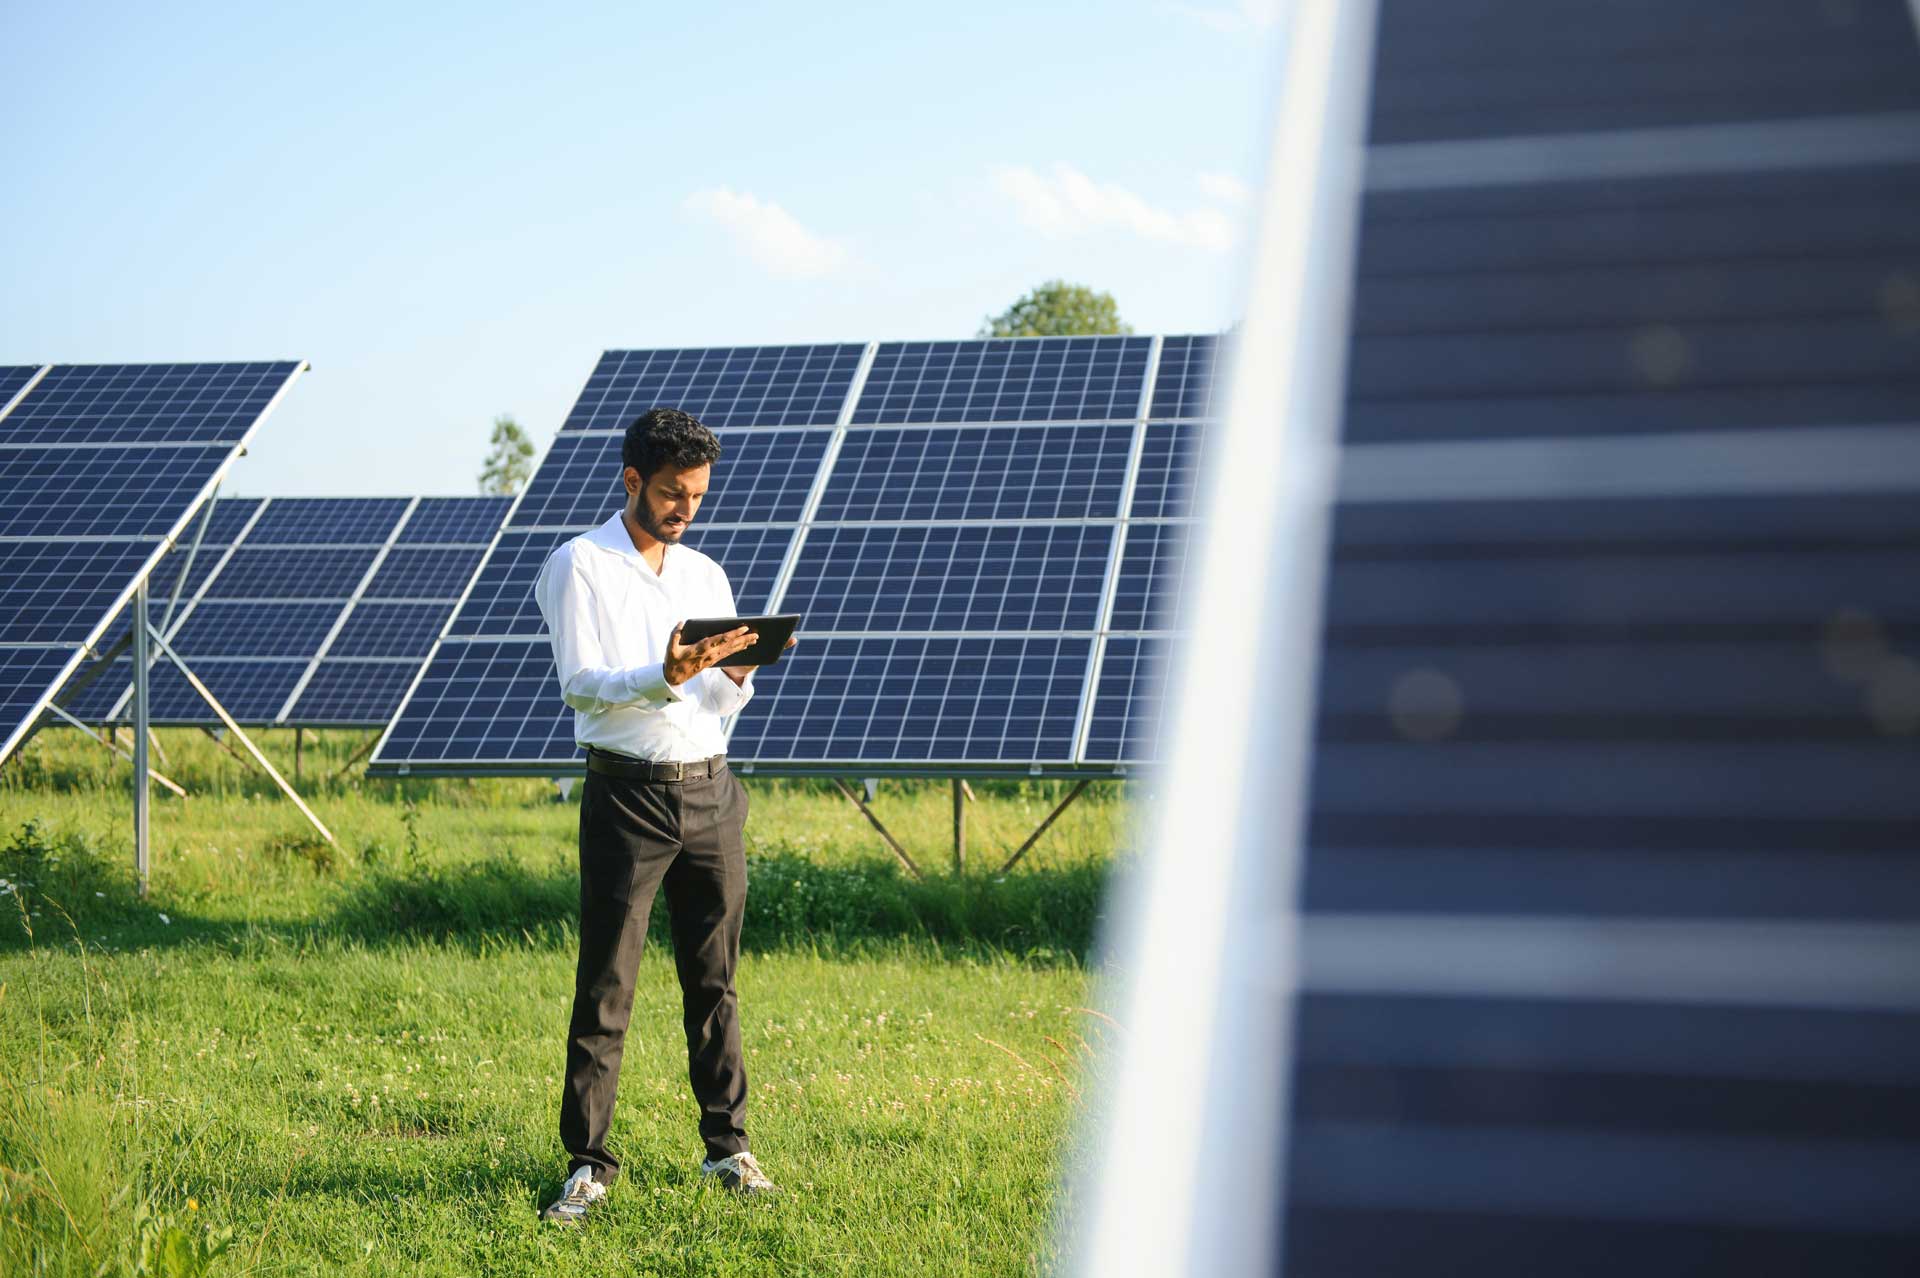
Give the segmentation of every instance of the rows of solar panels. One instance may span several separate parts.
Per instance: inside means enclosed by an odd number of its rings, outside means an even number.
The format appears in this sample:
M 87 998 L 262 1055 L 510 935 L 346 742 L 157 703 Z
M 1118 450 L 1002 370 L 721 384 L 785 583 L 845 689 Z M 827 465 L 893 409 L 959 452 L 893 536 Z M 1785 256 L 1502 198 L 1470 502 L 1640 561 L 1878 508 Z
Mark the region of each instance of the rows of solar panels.
M 505 514 L 511 498 L 478 496 L 409 498 L 226 498 L 214 503 L 196 540 L 193 528 L 153 572 L 151 618 L 186 664 L 238 722 L 288 726 L 381 726 L 388 722 Z M 131 665 L 123 656 L 99 670 L 84 669 L 60 701 L 75 716 L 91 723 L 131 719 Z M 150 719 L 158 724 L 211 725 L 219 720 L 170 662 L 155 663 L 149 687 Z M 123 617 L 102 647 L 108 652 L 128 624 Z
M 410 772 L 577 768 L 571 713 L 558 698 L 548 640 L 531 592 L 539 567 L 556 546 L 612 517 L 622 505 L 620 448 L 626 426 L 653 404 L 681 406 L 713 428 L 723 444 L 706 501 L 686 541 L 726 568 L 741 610 L 801 613 L 803 646 L 755 678 L 755 702 L 734 724 L 729 756 L 764 770 L 859 768 L 1115 773 L 1139 759 L 1151 734 L 1152 675 L 1171 615 L 1165 596 L 1183 550 L 1197 437 L 1208 411 L 1214 339 L 1115 337 L 608 352 L 528 485 L 370 766 Z
M 1 760 L 32 732 L 52 696 L 99 644 L 110 621 L 130 599 L 138 580 L 167 552 L 240 453 L 265 414 L 306 366 L 296 362 L 147 365 L 55 365 L 0 368 L 0 734 Z

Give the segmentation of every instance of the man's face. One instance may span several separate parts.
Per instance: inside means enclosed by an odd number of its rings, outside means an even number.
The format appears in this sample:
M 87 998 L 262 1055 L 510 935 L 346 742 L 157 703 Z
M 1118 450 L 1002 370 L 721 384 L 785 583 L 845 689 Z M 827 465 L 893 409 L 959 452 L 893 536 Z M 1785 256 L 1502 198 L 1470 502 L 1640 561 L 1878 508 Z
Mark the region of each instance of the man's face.
M 708 488 L 712 466 L 704 464 L 680 470 L 668 464 L 643 479 L 635 467 L 624 468 L 623 479 L 628 495 L 628 510 L 636 524 L 650 536 L 663 543 L 677 544 L 692 520 Z

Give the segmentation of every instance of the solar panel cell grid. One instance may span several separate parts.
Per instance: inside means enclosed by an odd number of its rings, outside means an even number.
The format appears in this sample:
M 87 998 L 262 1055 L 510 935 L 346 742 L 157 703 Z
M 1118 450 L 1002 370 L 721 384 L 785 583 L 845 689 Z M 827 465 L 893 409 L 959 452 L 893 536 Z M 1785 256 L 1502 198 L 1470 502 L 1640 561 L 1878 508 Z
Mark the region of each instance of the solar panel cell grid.
M 1175 424 L 1151 423 L 1146 430 L 1130 511 L 1132 519 L 1184 518 L 1191 514 L 1197 476 L 1198 452 L 1205 439 L 1206 427 L 1199 423 Z
M 404 498 L 305 498 L 274 501 L 246 537 L 250 546 L 289 545 L 379 545 L 386 542 L 409 502 Z
M 490 497 L 430 497 L 421 499 L 396 541 L 400 544 L 486 544 L 500 526 L 512 502 L 510 496 Z
M 814 527 L 804 545 L 782 610 L 802 613 L 811 632 L 868 632 L 967 630 L 1034 631 L 1092 630 L 1096 625 L 1113 528 L 1093 526 L 962 527 Z
M 1161 628 L 1175 624 L 1178 618 L 1178 589 L 1184 578 L 1188 551 L 1193 532 L 1189 524 L 1133 524 L 1128 527 L 1114 590 L 1114 602 L 1107 628 L 1114 631 L 1136 631 Z
M 1150 760 L 1155 754 L 1163 702 L 1163 664 L 1166 658 L 1167 640 L 1157 636 L 1113 635 L 1106 638 L 1099 673 L 1093 685 L 1088 734 L 1083 754 L 1088 762 L 1138 763 Z
M 482 551 L 477 548 L 418 548 L 396 547 L 389 551 L 366 590 L 366 597 L 388 599 L 454 599 L 467 586 Z
M 959 520 L 1112 518 L 1117 515 L 1133 433 L 1131 426 L 1085 426 L 901 429 L 885 428 L 849 430 L 829 480 L 817 516 L 818 521 L 924 519 Z
M 1076 717 L 1092 645 L 1088 638 L 1050 637 L 974 639 L 892 638 L 818 640 L 808 645 L 806 660 L 780 663 L 755 675 L 758 716 L 742 716 L 730 744 L 730 753 L 760 761 L 871 760 L 884 763 L 956 761 L 1014 764 L 1071 758 Z
M 191 664 L 205 657 L 312 657 L 340 612 L 339 603 L 257 603 L 202 600 L 178 631 L 175 647 Z
M 81 536 L 150 537 L 163 536 L 231 454 L 229 447 L 188 447 L 147 450 L 0 447 L 0 492 L 8 496 L 0 512 L 0 536 L 77 537 Z
M 73 543 L 56 541 L 0 543 L 0 644 L 33 643 L 80 644 L 155 549 L 156 543 Z
M 266 363 L 147 365 L 55 365 L 27 398 L 0 422 L 0 444 L 45 443 L 238 443 L 299 366 L 295 361 Z
M 573 716 L 558 696 L 550 646 L 545 640 L 496 642 L 484 641 L 444 644 L 436 651 L 407 706 L 407 713 L 397 719 L 383 750 L 396 758 L 473 762 L 577 761 L 579 752 L 573 741 Z
M 708 494 L 696 517 L 702 524 L 792 522 L 800 517 L 830 440 L 828 431 L 729 431 L 720 435 L 723 453 L 712 469 Z M 625 506 L 620 436 L 561 436 L 535 475 L 510 522 L 511 528 L 564 527 L 581 530 L 601 523 Z
M 1146 338 L 1048 338 L 994 341 L 881 343 L 852 418 L 855 423 L 1037 422 L 1132 419 L 1138 413 L 1151 341 Z
M 4 408 L 33 378 L 42 366 L 36 365 L 24 365 L 22 366 L 0 366 L 0 408 Z M 4 438 L 4 425 L 0 425 L 0 438 Z
M 10 731 L 19 725 L 73 655 L 71 649 L 35 647 L 0 647 L 0 729 Z
M 321 661 L 289 714 L 289 719 L 302 722 L 377 725 L 387 723 L 419 667 L 417 661 L 340 660 L 330 656 Z
M 449 635 L 532 636 L 544 633 L 544 624 L 533 598 L 533 588 L 540 569 L 555 548 L 579 534 L 572 531 L 527 532 L 504 532 L 477 574 L 449 629 Z
M 732 426 L 831 425 L 837 420 L 865 347 L 857 344 L 606 352 L 562 430 L 625 429 L 646 409 L 656 406 L 678 407 L 714 429 Z
M 1206 335 L 1168 337 L 1164 338 L 1151 399 L 1150 416 L 1159 419 L 1205 418 L 1216 415 L 1216 378 L 1221 370 L 1219 363 L 1221 354 L 1219 338 Z
M 390 603 L 364 598 L 356 603 L 328 651 L 328 657 L 405 657 L 424 658 L 451 610 L 450 603 Z
M 337 549 L 303 548 L 256 548 L 244 543 L 233 552 L 209 596 L 230 599 L 342 600 L 350 597 L 378 553 L 376 548 Z

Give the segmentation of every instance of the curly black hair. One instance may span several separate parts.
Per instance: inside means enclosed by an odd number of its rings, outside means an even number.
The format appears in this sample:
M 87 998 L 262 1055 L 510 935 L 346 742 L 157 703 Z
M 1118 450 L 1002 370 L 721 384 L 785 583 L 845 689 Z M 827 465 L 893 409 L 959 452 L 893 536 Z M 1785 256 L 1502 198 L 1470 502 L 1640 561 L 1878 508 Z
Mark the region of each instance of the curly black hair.
M 665 464 L 684 469 L 714 462 L 721 456 L 721 444 L 713 433 L 690 414 L 672 407 L 653 407 L 643 414 L 627 429 L 622 446 L 622 467 L 633 467 L 644 481 Z

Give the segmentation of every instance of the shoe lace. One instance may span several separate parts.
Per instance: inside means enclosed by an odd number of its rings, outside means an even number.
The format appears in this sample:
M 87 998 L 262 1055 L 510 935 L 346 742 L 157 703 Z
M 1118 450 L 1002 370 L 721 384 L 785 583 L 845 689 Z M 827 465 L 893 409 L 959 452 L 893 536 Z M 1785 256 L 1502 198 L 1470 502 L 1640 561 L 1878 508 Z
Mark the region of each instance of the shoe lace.
M 733 1158 L 735 1170 L 743 1183 L 754 1185 L 771 1183 L 750 1152 L 743 1151 Z
M 590 1177 L 582 1177 L 568 1183 L 563 1199 L 570 1204 L 586 1205 L 592 1201 L 594 1183 Z

